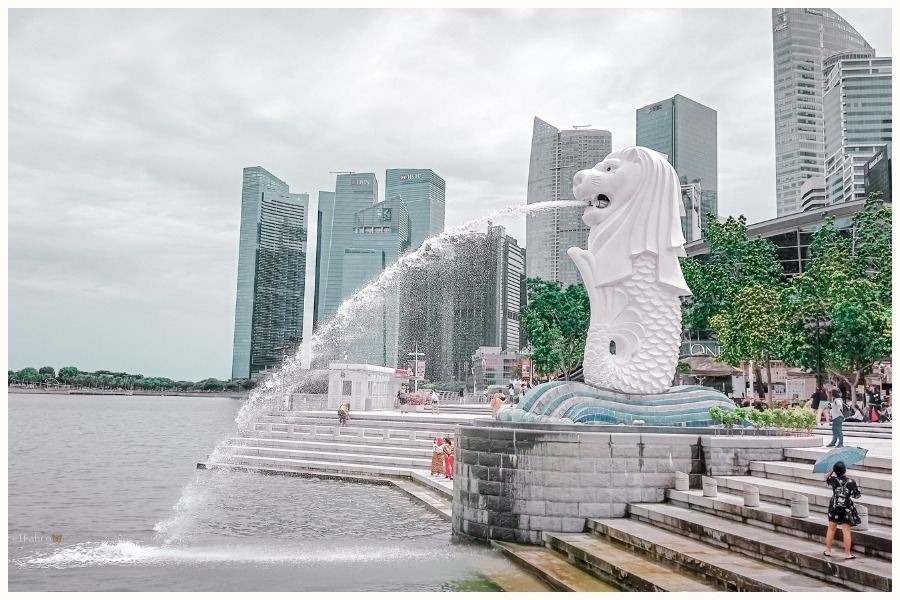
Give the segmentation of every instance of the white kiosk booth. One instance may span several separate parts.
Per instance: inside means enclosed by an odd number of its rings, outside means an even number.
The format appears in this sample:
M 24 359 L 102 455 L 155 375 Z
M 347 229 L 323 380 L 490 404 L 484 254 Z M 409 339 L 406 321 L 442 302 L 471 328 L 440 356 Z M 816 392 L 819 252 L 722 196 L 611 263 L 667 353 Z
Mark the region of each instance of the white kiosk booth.
M 329 365 L 328 409 L 337 410 L 342 403 L 349 401 L 352 415 L 352 410 L 393 410 L 395 397 L 402 384 L 406 382 L 406 377 L 397 373 L 394 368 L 366 364 L 333 363 Z

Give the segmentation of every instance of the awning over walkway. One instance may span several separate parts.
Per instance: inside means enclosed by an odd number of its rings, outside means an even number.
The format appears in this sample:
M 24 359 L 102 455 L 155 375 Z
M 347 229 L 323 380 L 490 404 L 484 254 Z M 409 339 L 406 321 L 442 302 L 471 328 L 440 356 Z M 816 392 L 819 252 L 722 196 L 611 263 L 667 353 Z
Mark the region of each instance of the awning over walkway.
M 711 377 L 736 376 L 744 374 L 742 370 L 723 362 L 716 361 L 716 357 L 709 355 L 697 355 L 680 359 L 680 362 L 687 363 L 691 368 L 682 374 Z

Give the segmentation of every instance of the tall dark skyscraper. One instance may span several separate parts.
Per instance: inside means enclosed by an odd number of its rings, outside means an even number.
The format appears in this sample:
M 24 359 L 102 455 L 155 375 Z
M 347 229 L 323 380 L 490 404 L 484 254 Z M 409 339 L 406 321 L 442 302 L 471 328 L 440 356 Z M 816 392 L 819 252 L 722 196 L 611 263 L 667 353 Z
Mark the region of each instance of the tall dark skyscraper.
M 240 238 L 232 374 L 232 378 L 247 378 L 256 373 L 280 366 L 284 355 L 295 350 L 302 336 L 303 324 L 307 239 L 308 194 L 291 194 L 288 185 L 260 167 L 244 168 L 241 213 Z
M 716 111 L 681 95 L 644 106 L 636 110 L 636 145 L 646 147 L 666 155 L 680 179 L 687 215 L 681 219 L 686 241 L 698 239 L 701 233 L 696 226 L 699 214 L 699 230 L 707 227 L 707 213 L 718 215 L 717 182 L 717 115 Z M 699 200 L 699 206 L 694 206 L 694 199 Z M 695 193 L 699 187 L 699 196 Z
M 611 132 L 604 130 L 584 128 L 561 131 L 535 116 L 529 168 L 527 196 L 527 204 L 574 199 L 572 188 L 574 175 L 577 171 L 595 166 L 612 151 Z M 582 221 L 584 206 L 552 208 L 526 217 L 527 277 L 558 281 L 565 287 L 581 282 L 580 274 L 566 252 L 570 246 L 584 247 L 590 230 Z
M 525 250 L 500 226 L 489 226 L 487 232 L 472 234 L 457 242 L 446 260 L 431 262 L 416 272 L 410 272 L 401 286 L 401 359 L 416 348 L 425 354 L 426 376 L 433 381 L 466 381 L 472 370 L 472 356 L 479 346 L 492 346 L 514 351 L 520 349 L 523 340 L 520 328 L 521 309 L 525 301 Z
M 807 178 L 825 175 L 825 140 L 824 135 L 822 60 L 830 54 L 851 51 L 872 51 L 871 46 L 853 27 L 831 9 L 823 8 L 772 8 L 776 161 L 776 202 L 777 216 L 801 212 L 801 187 Z

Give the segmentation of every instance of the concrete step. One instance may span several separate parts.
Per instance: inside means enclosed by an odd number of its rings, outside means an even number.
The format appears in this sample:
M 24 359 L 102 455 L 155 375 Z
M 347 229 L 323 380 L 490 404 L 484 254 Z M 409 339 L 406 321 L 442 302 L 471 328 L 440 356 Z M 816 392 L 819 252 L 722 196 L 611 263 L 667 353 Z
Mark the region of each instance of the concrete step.
M 892 457 L 869 454 L 862 460 L 852 465 L 852 470 L 857 472 L 862 471 L 866 471 L 889 474 L 892 473 Z M 785 460 L 792 462 L 813 464 L 831 449 L 827 448 L 784 448 L 784 454 Z
M 580 567 L 606 581 L 613 582 L 619 587 L 627 591 L 652 592 L 660 591 L 683 592 L 704 592 L 721 590 L 714 585 L 661 564 L 647 557 L 594 535 L 586 533 L 568 533 L 544 532 L 543 536 L 546 545 L 564 555 Z
M 542 579 L 556 591 L 577 592 L 610 592 L 619 590 L 615 587 L 582 570 L 559 554 L 547 548 L 541 546 L 517 544 L 510 542 L 492 541 L 492 545 L 500 550 L 506 557 Z
M 200 463 L 197 467 L 210 469 L 221 468 L 236 468 L 291 475 L 343 476 L 367 479 L 384 477 L 408 479 L 433 491 L 448 501 L 452 501 L 453 491 L 453 481 L 442 476 L 432 476 L 429 469 L 407 468 L 349 462 L 342 463 L 292 459 L 276 459 L 271 457 L 235 454 L 216 456 L 204 463 Z
M 845 437 L 858 437 L 874 439 L 892 439 L 892 433 L 891 428 L 873 427 L 874 424 L 862 424 L 863 426 L 852 427 L 853 424 L 845 422 L 842 427 L 842 432 Z M 832 435 L 831 424 L 827 425 L 821 425 L 813 429 L 813 432 L 819 435 L 828 436 L 830 440 Z M 879 425 L 891 425 L 889 424 L 876 424 Z
M 430 468 L 431 458 L 397 456 L 371 453 L 365 454 L 349 452 L 341 452 L 324 450 L 288 449 L 236 444 L 222 446 L 223 452 L 248 456 L 266 457 L 279 460 L 284 459 L 307 460 L 322 462 L 334 462 L 338 463 L 357 462 L 374 465 L 380 465 L 411 468 Z
M 753 485 L 759 488 L 760 499 L 782 505 L 790 506 L 792 498 L 795 493 L 800 493 L 808 497 L 810 512 L 826 513 L 832 494 L 830 487 L 825 487 L 824 481 L 814 485 L 776 480 L 755 476 L 716 476 L 718 490 L 741 495 L 745 484 Z M 890 526 L 892 522 L 892 499 L 876 496 L 865 496 L 854 502 L 858 505 L 862 505 L 868 507 L 870 523 Z
M 254 429 L 249 429 L 241 433 L 245 436 L 249 436 L 274 439 L 311 439 L 327 441 L 354 443 L 358 440 L 363 440 L 367 443 L 391 445 L 401 445 L 412 447 L 430 448 L 435 435 L 433 431 L 419 428 L 391 429 L 349 425 L 344 426 L 336 425 L 318 425 L 274 423 L 256 423 Z
M 218 457 L 210 463 L 211 467 L 224 466 L 240 466 L 265 468 L 269 470 L 290 470 L 306 472 L 332 473 L 354 475 L 379 475 L 411 478 L 412 467 L 398 467 L 355 462 L 317 461 L 306 459 L 279 458 L 235 453 L 226 456 Z
M 824 483 L 825 474 L 813 473 L 813 464 L 782 461 L 750 461 L 748 466 L 750 475 L 783 481 L 806 484 L 823 487 L 831 493 L 831 488 Z M 892 486 L 892 475 L 848 468 L 846 474 L 856 482 L 862 494 L 890 498 Z
M 695 575 L 711 585 L 717 585 L 730 591 L 749 591 L 766 592 L 789 591 L 841 591 L 845 588 L 783 569 L 756 559 L 662 529 L 653 525 L 630 519 L 589 519 L 588 526 L 593 532 L 674 569 Z
M 449 427 L 451 432 L 457 424 L 471 425 L 476 418 L 484 418 L 480 415 L 415 413 L 405 413 L 385 411 L 359 412 L 351 412 L 350 418 L 347 423 L 359 426 L 390 427 L 402 428 L 407 427 L 418 427 L 424 429 L 436 428 L 438 433 Z M 258 422 L 301 423 L 313 423 L 325 425 L 334 425 L 338 423 L 337 411 L 279 411 L 260 417 Z
M 860 556 L 854 560 L 844 560 L 842 552 L 843 548 L 840 542 L 835 543 L 832 557 L 823 557 L 824 545 L 816 542 L 668 504 L 629 504 L 626 509 L 631 518 L 769 563 L 784 569 L 789 569 L 810 577 L 858 591 L 891 591 L 892 583 L 891 562 L 867 556 Z
M 416 458 L 426 458 L 430 460 L 432 453 L 430 446 L 420 445 L 416 447 L 407 447 L 379 439 L 338 439 L 326 439 L 295 436 L 291 439 L 256 436 L 252 437 L 238 436 L 230 439 L 229 443 L 234 445 L 293 450 L 302 450 L 345 453 L 368 454 L 376 453 L 380 455 Z
M 729 519 L 815 541 L 824 544 L 828 526 L 826 513 L 810 512 L 809 518 L 797 518 L 791 516 L 790 506 L 761 501 L 758 507 L 744 507 L 743 496 L 726 493 L 719 491 L 716 497 L 704 497 L 701 490 L 678 491 L 671 488 L 665 492 L 670 504 L 699 511 Z M 854 553 L 860 555 L 865 554 L 891 561 L 892 545 L 892 530 L 888 527 L 871 525 L 865 532 L 854 528 L 852 535 Z

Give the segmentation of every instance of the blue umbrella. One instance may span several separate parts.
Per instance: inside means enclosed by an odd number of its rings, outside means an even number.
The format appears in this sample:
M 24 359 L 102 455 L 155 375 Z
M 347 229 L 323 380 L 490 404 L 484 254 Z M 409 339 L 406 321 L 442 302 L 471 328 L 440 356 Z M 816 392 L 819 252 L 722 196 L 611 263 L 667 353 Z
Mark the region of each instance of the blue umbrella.
M 814 463 L 813 473 L 829 473 L 837 462 L 842 462 L 848 467 L 860 461 L 866 456 L 868 449 L 859 447 L 849 447 L 834 448 L 825 454 Z

